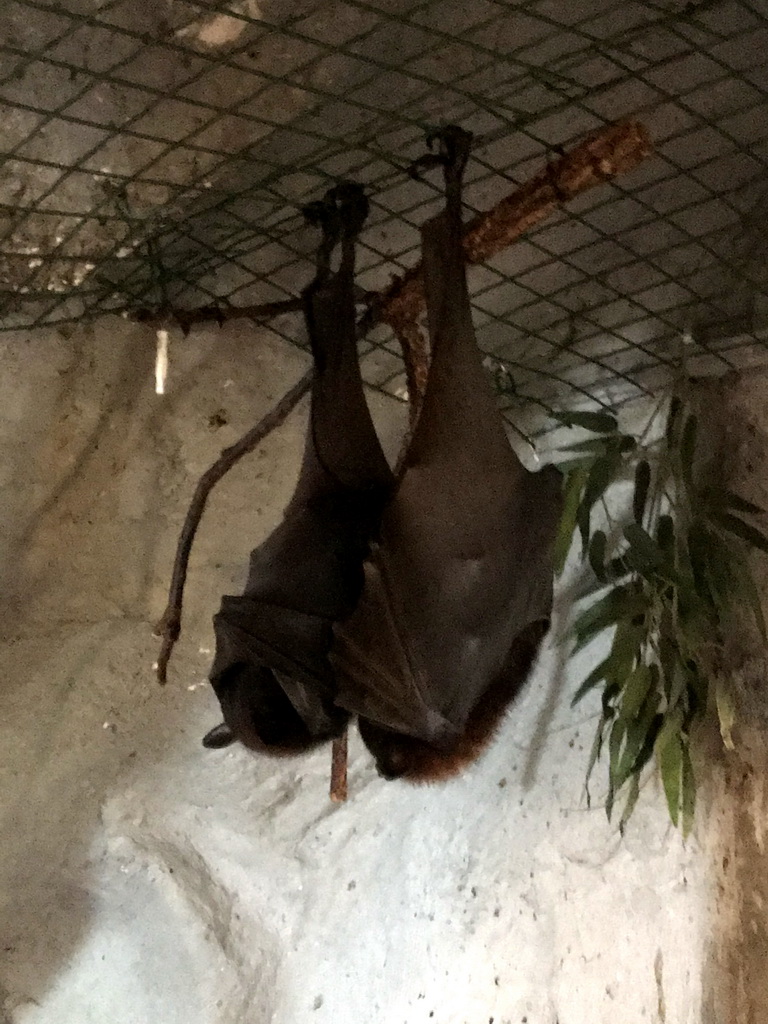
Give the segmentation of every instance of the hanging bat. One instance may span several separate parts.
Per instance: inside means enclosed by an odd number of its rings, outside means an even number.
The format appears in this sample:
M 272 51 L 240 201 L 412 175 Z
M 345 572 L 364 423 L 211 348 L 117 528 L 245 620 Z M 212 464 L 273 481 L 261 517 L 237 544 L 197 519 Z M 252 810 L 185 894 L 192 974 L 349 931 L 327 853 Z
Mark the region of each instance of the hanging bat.
M 551 546 L 560 510 L 560 476 L 554 469 L 530 475 L 511 450 L 474 338 L 461 247 L 461 179 L 470 137 L 457 129 L 443 135 L 447 199 L 446 212 L 426 225 L 423 234 L 425 289 L 433 355 L 423 407 L 394 496 L 393 483 L 365 408 L 353 340 L 352 266 L 353 231 L 342 238 L 342 266 L 334 279 L 320 273 L 304 304 L 317 372 L 312 398 L 311 425 L 301 478 L 282 525 L 252 556 L 249 583 L 242 598 L 226 598 L 216 619 L 217 653 L 211 677 L 226 720 L 204 740 L 211 747 L 238 739 L 254 749 L 290 754 L 339 734 L 350 714 L 358 715 L 361 734 L 385 778 L 438 779 L 453 774 L 482 751 L 508 705 L 527 676 L 548 625 L 552 596 Z M 361 566 L 375 536 L 364 584 Z M 341 553 L 347 558 L 348 572 L 338 575 Z
M 453 775 L 482 751 L 507 707 L 527 677 L 549 623 L 552 601 L 552 547 L 561 509 L 561 476 L 552 466 L 536 474 L 527 471 L 512 450 L 474 336 L 461 242 L 461 182 L 472 136 L 456 127 L 440 132 L 446 187 L 446 210 L 423 227 L 423 269 L 432 357 L 422 407 L 394 495 L 384 509 L 379 533 L 365 566 L 365 585 L 359 602 L 349 618 L 337 623 L 331 657 L 336 676 L 337 704 L 358 717 L 359 731 L 384 777 L 432 781 Z
M 350 714 L 334 703 L 335 679 L 328 658 L 335 623 L 350 614 L 358 602 L 364 579 L 362 565 L 394 481 L 374 428 L 364 396 L 357 351 L 354 296 L 354 247 L 368 210 L 361 186 L 343 182 L 304 212 L 324 230 L 315 280 L 303 293 L 304 314 L 314 362 L 309 428 L 298 483 L 279 527 L 251 554 L 248 580 L 242 596 L 225 596 L 214 620 L 216 652 L 210 676 L 225 721 L 207 734 L 202 743 L 219 748 L 237 740 L 254 750 L 279 755 L 301 752 L 343 732 Z M 342 249 L 337 273 L 330 273 L 330 258 L 337 241 Z

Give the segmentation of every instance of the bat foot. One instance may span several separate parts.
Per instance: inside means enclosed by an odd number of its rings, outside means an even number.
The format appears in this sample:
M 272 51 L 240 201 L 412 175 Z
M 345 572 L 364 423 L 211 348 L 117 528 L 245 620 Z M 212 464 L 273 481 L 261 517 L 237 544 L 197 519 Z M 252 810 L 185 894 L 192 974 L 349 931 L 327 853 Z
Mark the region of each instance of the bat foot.
M 356 237 L 361 231 L 369 211 L 369 203 L 362 185 L 351 181 L 343 180 L 327 191 L 323 198 L 309 203 L 302 207 L 302 212 L 306 221 L 313 226 L 319 227 L 323 233 L 325 243 L 331 246 L 335 245 L 341 237 Z
M 415 160 L 407 169 L 408 175 L 416 180 L 421 180 L 421 172 L 438 166 L 442 167 L 447 181 L 460 181 L 469 157 L 473 137 L 472 133 L 456 125 L 448 125 L 426 133 L 426 142 L 430 152 Z M 431 152 L 437 143 L 437 152 Z
M 343 180 L 327 192 L 327 198 L 336 204 L 343 234 L 349 238 L 356 238 L 361 232 L 369 211 L 369 203 L 362 185 L 348 180 Z
M 341 241 L 342 249 L 342 266 L 345 261 L 352 267 L 354 263 L 354 242 L 361 231 L 369 211 L 369 204 L 363 186 L 358 183 L 344 180 L 327 191 L 323 199 L 311 202 L 302 208 L 305 220 L 322 231 L 322 240 L 317 253 L 316 261 L 317 271 L 315 279 L 308 287 L 305 294 L 309 294 L 322 286 L 329 276 L 331 255 L 336 245 Z

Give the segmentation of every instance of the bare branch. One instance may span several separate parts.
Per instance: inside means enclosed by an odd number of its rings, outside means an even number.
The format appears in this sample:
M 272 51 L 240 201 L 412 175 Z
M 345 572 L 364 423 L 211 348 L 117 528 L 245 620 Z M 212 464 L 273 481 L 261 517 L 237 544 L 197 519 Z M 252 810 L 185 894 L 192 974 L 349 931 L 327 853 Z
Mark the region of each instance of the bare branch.
M 332 746 L 332 756 L 330 790 L 330 799 L 334 802 L 338 803 L 346 801 L 348 793 L 347 778 L 348 732 L 346 728 L 342 735 L 334 740 Z
M 553 213 L 555 209 L 585 191 L 632 169 L 653 151 L 645 126 L 634 120 L 626 120 L 608 126 L 590 136 L 568 153 L 550 163 L 531 180 L 500 201 L 490 210 L 477 216 L 464 227 L 463 247 L 468 264 L 484 263 L 502 251 L 524 233 Z M 365 330 L 377 322 L 386 322 L 400 336 L 402 323 L 415 323 L 424 305 L 420 263 L 392 282 L 386 292 L 375 299 L 363 322 Z
M 155 635 L 163 638 L 156 668 L 158 682 L 165 684 L 167 677 L 167 668 L 173 648 L 180 634 L 183 594 L 192 544 L 210 492 L 216 484 L 241 457 L 252 451 L 275 429 L 283 422 L 305 394 L 310 390 L 314 371 L 310 369 L 300 379 L 262 419 L 233 445 L 223 450 L 219 458 L 200 478 L 194 492 L 177 545 L 167 606 L 155 629 Z

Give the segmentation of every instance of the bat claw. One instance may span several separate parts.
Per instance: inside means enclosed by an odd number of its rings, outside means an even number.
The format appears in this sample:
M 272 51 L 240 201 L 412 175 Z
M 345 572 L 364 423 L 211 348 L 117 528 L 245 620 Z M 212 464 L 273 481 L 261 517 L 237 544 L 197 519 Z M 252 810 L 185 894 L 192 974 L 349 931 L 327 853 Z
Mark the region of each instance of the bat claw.
M 311 202 L 302 208 L 303 215 L 308 223 L 321 229 L 323 238 L 317 253 L 317 272 L 314 282 L 309 286 L 310 290 L 319 286 L 329 276 L 331 254 L 340 239 L 343 248 L 355 240 L 359 234 L 368 215 L 369 205 L 363 186 L 355 182 L 343 180 L 327 191 L 323 199 Z
M 462 176 L 470 153 L 473 134 L 457 125 L 448 125 L 428 132 L 425 139 L 427 147 L 431 152 L 438 144 L 438 151 L 425 154 L 411 163 L 407 169 L 408 176 L 416 180 L 422 180 L 421 172 L 439 166 L 443 168 L 447 182 L 459 182 Z
M 349 237 L 356 237 L 361 231 L 369 211 L 369 203 L 362 185 L 354 181 L 342 180 L 327 193 L 327 198 L 336 204 L 343 233 Z
M 446 181 L 456 181 L 461 179 L 469 157 L 473 137 L 472 133 L 456 125 L 449 125 L 439 131 L 433 133 L 434 139 L 438 141 L 440 146 L 439 152 L 445 171 Z

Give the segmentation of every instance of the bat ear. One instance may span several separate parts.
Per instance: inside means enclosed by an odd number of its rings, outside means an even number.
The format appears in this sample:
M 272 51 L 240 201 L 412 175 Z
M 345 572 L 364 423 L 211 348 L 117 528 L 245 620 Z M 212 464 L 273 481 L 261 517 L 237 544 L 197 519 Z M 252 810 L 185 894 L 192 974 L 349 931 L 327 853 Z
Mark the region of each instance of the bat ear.
M 209 749 L 217 749 L 226 747 L 235 742 L 236 738 L 232 731 L 226 723 L 222 722 L 207 733 L 202 740 L 202 745 Z

